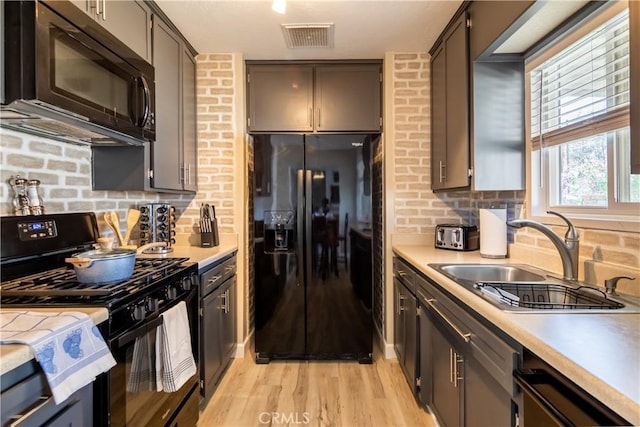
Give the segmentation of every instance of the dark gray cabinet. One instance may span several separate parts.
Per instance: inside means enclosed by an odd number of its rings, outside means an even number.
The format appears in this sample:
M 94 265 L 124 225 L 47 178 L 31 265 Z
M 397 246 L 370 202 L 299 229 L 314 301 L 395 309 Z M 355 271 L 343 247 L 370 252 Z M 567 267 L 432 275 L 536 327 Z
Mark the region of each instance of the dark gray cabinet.
M 248 130 L 253 131 L 313 131 L 313 67 L 304 65 L 249 65 L 247 69 L 248 103 Z
M 89 384 L 72 394 L 63 402 L 56 404 L 51 395 L 47 381 L 38 363 L 34 361 L 30 361 L 2 375 L 0 382 L 1 393 L 0 398 L 2 402 L 0 409 L 0 425 L 41 426 L 80 427 L 93 425 L 93 383 Z
M 319 64 L 268 64 L 248 63 L 247 69 L 248 116 L 247 123 L 250 132 L 332 132 L 381 131 L 381 63 Z
M 454 427 L 464 425 L 463 401 L 464 397 L 464 359 L 462 355 L 448 337 L 449 333 L 446 325 L 437 320 L 433 322 L 431 349 L 432 347 L 432 395 L 431 406 L 441 425 Z
M 380 131 L 381 125 L 381 69 L 380 65 L 332 65 L 330 66 L 317 66 L 315 79 L 316 131 Z
M 526 0 L 498 2 L 472 1 L 462 6 L 431 50 L 432 92 L 432 187 L 433 191 L 458 189 L 480 191 L 523 190 L 525 184 L 524 60 L 520 54 L 502 55 L 494 51 L 540 8 L 535 2 Z
M 397 278 L 402 277 L 415 283 L 415 300 L 417 304 L 418 323 L 416 353 L 417 395 L 421 403 L 430 408 L 442 426 L 476 426 L 515 425 L 518 409 L 522 404 L 522 397 L 516 387 L 511 373 L 521 365 L 522 351 L 521 346 L 490 325 L 482 323 L 468 308 L 450 296 L 434 282 L 423 275 L 402 259 L 394 257 L 394 282 L 396 301 L 406 304 L 407 295 L 397 289 L 401 287 L 407 289 Z M 395 328 L 396 343 L 402 335 L 402 320 L 396 320 L 399 316 L 396 305 Z M 411 348 L 401 340 L 402 346 L 400 351 L 396 348 L 399 358 Z
M 155 71 L 155 114 L 156 140 L 143 146 L 92 146 L 93 190 L 186 192 L 193 193 L 197 191 L 197 156 L 195 52 L 169 21 L 154 6 L 152 18 L 153 26 L 153 63 Z M 130 2 L 114 1 L 109 3 L 125 4 Z
M 630 91 L 631 95 L 630 104 L 630 109 L 631 148 L 631 172 L 635 174 L 640 174 L 640 2 L 634 1 L 629 1 L 630 31 L 629 37 L 630 67 Z
M 72 0 L 73 3 L 107 30 L 118 39 L 124 43 L 145 60 L 151 63 L 151 28 L 150 24 L 152 14 L 150 10 L 144 2 L 139 0 L 128 1 L 114 0 Z
M 415 294 L 415 275 L 411 269 L 399 258 L 395 257 L 393 262 L 394 268 L 394 346 L 399 363 L 403 370 L 406 379 L 413 393 L 417 394 L 418 385 L 417 382 L 417 358 L 418 354 L 417 341 L 417 306 Z
M 208 400 L 212 395 L 218 382 L 232 358 L 236 343 L 236 257 L 235 254 L 223 259 L 201 272 L 200 287 L 201 300 L 200 305 L 200 391 L 204 399 Z
M 527 14 L 531 7 L 536 2 L 528 0 L 520 1 L 474 1 L 470 3 L 467 12 L 471 23 L 469 45 L 470 61 L 475 61 L 479 59 L 489 59 L 494 52 L 508 37 L 512 35 L 518 25 L 512 25 L 519 19 L 527 19 Z
M 464 12 L 446 31 L 435 48 L 431 50 L 431 105 L 432 117 L 431 121 L 432 137 L 431 143 L 432 151 L 432 187 L 433 191 L 469 187 L 469 111 L 470 101 L 469 92 L 468 39 L 467 18 Z
M 151 186 L 156 189 L 197 191 L 196 174 L 195 103 L 195 63 L 189 51 L 179 35 L 161 20 L 154 16 L 153 45 L 153 64 L 155 68 L 156 106 L 156 141 L 152 143 L 151 154 L 152 173 L 151 178 Z

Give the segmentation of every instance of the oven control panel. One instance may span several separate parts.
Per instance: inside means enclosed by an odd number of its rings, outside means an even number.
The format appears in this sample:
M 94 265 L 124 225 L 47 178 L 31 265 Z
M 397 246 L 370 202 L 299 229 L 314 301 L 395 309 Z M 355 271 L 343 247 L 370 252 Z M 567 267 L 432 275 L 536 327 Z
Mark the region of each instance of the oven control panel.
M 21 241 L 29 241 L 52 238 L 57 236 L 56 224 L 54 220 L 46 220 L 42 221 L 38 221 L 18 222 L 18 233 Z

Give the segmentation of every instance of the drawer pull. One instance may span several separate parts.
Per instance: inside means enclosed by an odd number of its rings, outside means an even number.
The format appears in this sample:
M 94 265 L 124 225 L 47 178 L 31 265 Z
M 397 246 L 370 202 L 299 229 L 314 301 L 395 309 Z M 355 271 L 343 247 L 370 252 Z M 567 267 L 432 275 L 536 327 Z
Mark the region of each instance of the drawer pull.
M 223 276 L 219 275 L 218 275 L 213 277 L 208 280 L 208 284 L 213 284 L 217 281 Z
M 10 427 L 18 427 L 29 421 L 29 419 L 33 416 L 39 411 L 46 406 L 51 403 L 53 403 L 53 397 L 42 396 L 38 398 L 39 403 L 28 411 L 27 413 L 17 415 L 11 418 L 16 421 L 11 422 Z
M 448 325 L 466 342 L 470 342 L 471 333 L 465 333 L 462 331 L 450 320 L 436 307 L 434 303 L 436 300 L 432 298 L 430 299 L 426 299 L 426 301 L 429 305 Z

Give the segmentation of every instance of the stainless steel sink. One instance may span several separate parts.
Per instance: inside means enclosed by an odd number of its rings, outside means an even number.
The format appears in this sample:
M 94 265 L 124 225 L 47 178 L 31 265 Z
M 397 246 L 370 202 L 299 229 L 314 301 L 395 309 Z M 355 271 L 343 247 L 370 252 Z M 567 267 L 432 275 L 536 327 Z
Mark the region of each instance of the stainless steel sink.
M 640 298 L 628 296 L 611 297 L 601 290 L 583 283 L 564 280 L 544 270 L 522 264 L 430 264 L 428 265 L 502 310 L 521 313 L 559 312 L 576 313 L 612 313 L 617 312 L 640 313 Z
M 531 267 L 520 265 L 482 264 L 429 264 L 433 267 L 454 280 L 463 280 L 473 282 L 483 282 L 487 281 L 496 282 L 537 282 L 544 281 L 545 277 L 542 271 L 534 272 Z

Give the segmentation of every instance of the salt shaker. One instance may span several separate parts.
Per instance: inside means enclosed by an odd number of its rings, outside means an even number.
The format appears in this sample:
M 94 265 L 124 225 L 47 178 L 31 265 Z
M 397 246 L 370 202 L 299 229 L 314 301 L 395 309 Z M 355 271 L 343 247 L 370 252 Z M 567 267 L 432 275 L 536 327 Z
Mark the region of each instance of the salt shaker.
M 43 201 L 39 194 L 40 181 L 36 179 L 32 179 L 27 182 L 27 195 L 29 202 L 29 207 L 31 215 L 42 215 L 44 212 L 44 206 Z
M 26 188 L 27 180 L 17 175 L 13 180 L 9 182 L 14 192 L 14 197 L 12 202 L 14 207 L 14 211 L 16 215 L 29 215 L 30 213 L 29 200 L 26 193 Z

